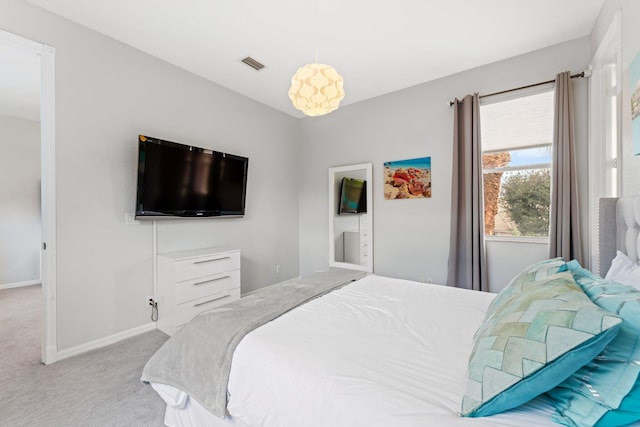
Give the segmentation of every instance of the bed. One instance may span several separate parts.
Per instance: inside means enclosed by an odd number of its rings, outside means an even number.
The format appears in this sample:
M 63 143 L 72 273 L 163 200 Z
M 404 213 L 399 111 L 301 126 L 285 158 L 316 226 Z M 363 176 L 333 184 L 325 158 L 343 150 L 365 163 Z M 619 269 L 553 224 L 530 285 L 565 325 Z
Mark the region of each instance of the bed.
M 640 236 L 640 195 L 617 198 L 603 198 L 599 199 L 598 246 L 599 258 L 598 273 L 602 276 L 606 275 L 618 251 L 624 252 L 635 264 L 639 262 Z
M 514 296 L 491 294 L 372 275 L 352 277 L 349 272 L 335 271 L 328 273 L 335 283 L 313 296 L 308 295 L 291 307 L 282 306 L 269 316 L 260 313 L 261 320 L 240 328 L 241 336 L 229 337 L 228 374 L 220 376 L 217 368 L 225 363 L 208 356 L 219 351 L 208 347 L 206 334 L 215 335 L 220 328 L 215 316 L 230 316 L 237 302 L 201 315 L 171 338 L 147 364 L 142 379 L 150 384 L 166 402 L 165 424 L 171 426 L 255 427 L 384 426 L 557 426 L 555 395 L 545 394 L 494 415 L 461 417 L 461 402 L 469 393 L 470 354 L 476 354 L 479 337 L 494 305 Z M 631 203 L 638 214 L 613 215 L 621 220 L 619 246 L 638 256 L 630 247 L 637 243 L 637 220 L 640 216 L 640 197 L 623 203 Z M 609 323 L 597 336 L 615 335 L 623 321 L 614 314 L 604 313 L 602 324 Z M 254 308 L 270 300 L 266 287 L 252 302 L 246 302 Z M 302 279 L 288 283 L 291 288 L 314 288 L 317 282 Z M 216 401 L 204 395 L 208 386 L 220 389 Z M 602 266 L 610 262 L 611 251 L 604 250 L 601 239 Z M 587 358 L 592 359 L 614 338 L 608 337 L 603 344 Z M 549 277 L 570 272 L 556 273 L 559 262 L 555 262 Z M 166 346 L 173 347 L 171 357 L 161 353 Z M 540 278 L 542 267 L 527 276 Z M 167 370 L 180 373 L 175 376 L 165 375 Z M 190 388 L 193 381 L 200 382 L 200 387 Z M 617 203 L 611 200 L 605 207 L 609 209 Z M 603 223 L 600 228 L 608 230 L 612 225 Z M 200 359 L 199 365 L 190 362 L 193 357 Z M 281 294 L 272 298 L 281 302 Z

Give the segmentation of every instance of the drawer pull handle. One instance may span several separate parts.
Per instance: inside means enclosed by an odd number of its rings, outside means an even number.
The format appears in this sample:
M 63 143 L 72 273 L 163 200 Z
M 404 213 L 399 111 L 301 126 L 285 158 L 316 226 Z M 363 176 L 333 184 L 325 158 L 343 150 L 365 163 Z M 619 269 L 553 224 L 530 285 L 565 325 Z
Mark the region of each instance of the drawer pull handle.
M 194 264 L 200 264 L 205 263 L 222 260 L 228 259 L 232 258 L 229 256 L 225 256 L 227 257 L 222 257 L 213 259 L 209 259 L 205 260 L 195 261 Z
M 194 307 L 198 307 L 207 304 L 212 303 L 216 301 L 221 300 L 225 298 L 230 297 L 230 294 L 229 294 L 219 297 L 206 301 L 195 304 L 194 303 Z
M 205 281 L 197 282 L 192 284 L 193 286 L 197 286 L 220 280 L 221 280 L 232 277 L 229 275 L 225 275 L 227 276 L 223 276 L 211 279 Z

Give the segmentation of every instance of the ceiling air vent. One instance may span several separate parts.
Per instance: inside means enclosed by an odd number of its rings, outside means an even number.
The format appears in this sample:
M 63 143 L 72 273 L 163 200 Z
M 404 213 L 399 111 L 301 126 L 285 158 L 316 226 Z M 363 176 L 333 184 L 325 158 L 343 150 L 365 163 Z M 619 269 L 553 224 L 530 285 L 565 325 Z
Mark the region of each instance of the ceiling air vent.
M 264 68 L 265 67 L 263 64 L 248 56 L 244 58 L 240 61 L 242 62 L 254 69 L 258 71 Z

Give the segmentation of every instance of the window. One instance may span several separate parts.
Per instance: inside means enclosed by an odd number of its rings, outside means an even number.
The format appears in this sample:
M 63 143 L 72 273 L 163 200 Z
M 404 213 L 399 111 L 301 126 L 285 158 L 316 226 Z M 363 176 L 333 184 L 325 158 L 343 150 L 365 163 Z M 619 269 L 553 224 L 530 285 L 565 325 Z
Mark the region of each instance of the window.
M 551 149 L 553 129 L 553 90 L 547 88 L 542 92 L 482 105 L 480 107 L 483 159 L 484 214 L 485 236 L 534 237 L 548 238 L 549 228 L 549 216 L 551 165 Z
M 602 197 L 614 197 L 621 193 L 622 169 L 618 159 L 621 155 L 621 114 L 622 110 L 621 81 L 621 26 L 620 11 L 614 14 L 608 29 L 596 51 L 591 64 L 592 73 L 589 82 L 589 140 L 588 147 L 589 169 L 588 183 L 589 193 L 589 219 L 591 232 L 588 234 L 590 251 L 590 260 L 589 269 L 596 274 L 600 273 L 599 235 L 598 231 L 599 207 L 598 200 Z

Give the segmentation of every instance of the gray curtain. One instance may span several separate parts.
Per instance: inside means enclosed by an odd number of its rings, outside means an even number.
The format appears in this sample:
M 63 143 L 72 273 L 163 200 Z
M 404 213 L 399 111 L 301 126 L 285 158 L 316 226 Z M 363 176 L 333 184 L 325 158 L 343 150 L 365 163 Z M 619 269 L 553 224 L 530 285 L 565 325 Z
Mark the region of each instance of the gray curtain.
M 578 211 L 579 205 L 578 200 L 574 126 L 573 121 L 573 106 L 572 87 L 569 72 L 564 72 L 557 75 L 555 85 L 553 158 L 551 178 L 549 256 L 553 258 L 560 256 L 567 260 L 577 259 L 582 264 L 581 241 Z
M 483 200 L 482 155 L 480 138 L 479 98 L 477 94 L 465 96 L 462 101 L 454 99 L 454 130 L 452 176 L 451 227 L 447 285 L 476 290 L 488 291 L 488 284 L 484 244 L 484 215 Z

